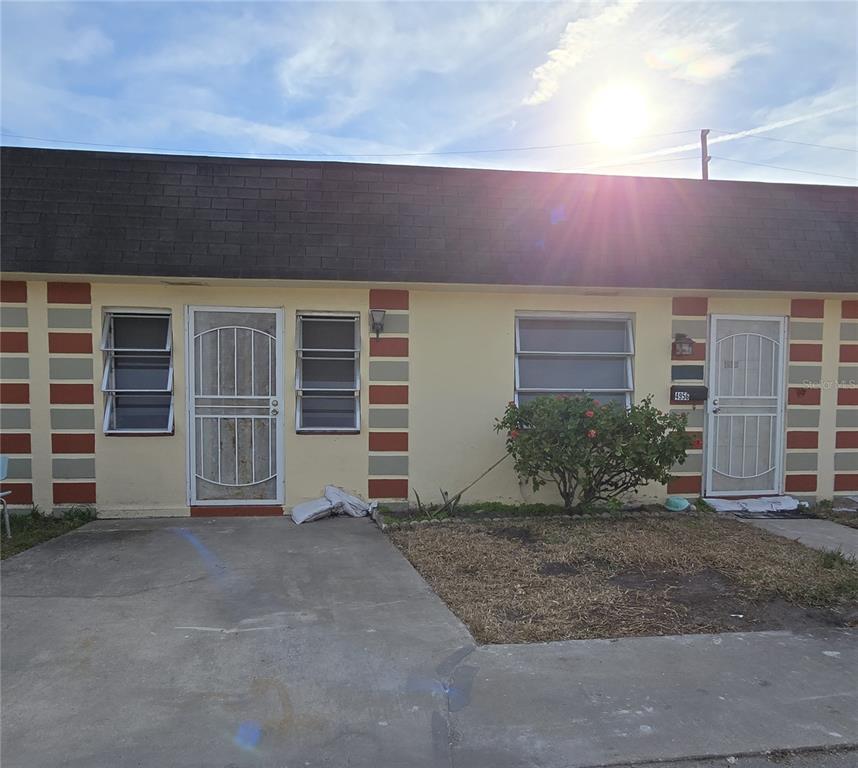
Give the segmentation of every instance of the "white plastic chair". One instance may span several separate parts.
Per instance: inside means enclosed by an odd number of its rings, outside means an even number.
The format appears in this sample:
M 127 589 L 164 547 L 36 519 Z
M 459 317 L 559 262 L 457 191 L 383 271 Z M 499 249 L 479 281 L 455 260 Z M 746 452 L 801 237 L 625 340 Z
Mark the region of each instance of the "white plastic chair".
M 4 491 L 0 491 L 0 504 L 2 504 L 2 511 L 6 532 L 7 538 L 11 539 L 11 532 L 8 509 L 8 505 L 5 497 L 12 493 L 11 489 Z M 0 481 L 6 480 L 8 474 L 9 456 L 0 456 Z

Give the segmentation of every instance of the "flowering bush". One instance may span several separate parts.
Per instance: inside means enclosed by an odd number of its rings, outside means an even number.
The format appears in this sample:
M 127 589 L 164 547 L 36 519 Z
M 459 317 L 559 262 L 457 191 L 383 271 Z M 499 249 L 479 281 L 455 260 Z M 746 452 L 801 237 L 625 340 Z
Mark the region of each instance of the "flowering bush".
M 542 396 L 519 406 L 510 401 L 502 418 L 496 420 L 495 431 L 507 434 L 506 449 L 513 457 L 518 478 L 536 490 L 550 482 L 556 483 L 567 510 L 574 511 L 576 501 L 581 508 L 587 508 L 597 503 L 613 501 L 651 481 L 667 483 L 672 465 L 684 462 L 691 440 L 687 434 L 685 416 L 665 414 L 653 406 L 651 395 L 629 409 L 614 402 L 604 405 L 589 396 Z

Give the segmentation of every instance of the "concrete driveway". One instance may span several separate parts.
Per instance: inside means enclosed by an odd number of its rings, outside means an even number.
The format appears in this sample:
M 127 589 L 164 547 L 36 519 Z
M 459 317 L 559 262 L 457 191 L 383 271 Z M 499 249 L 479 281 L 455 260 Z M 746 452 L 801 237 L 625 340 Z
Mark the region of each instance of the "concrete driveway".
M 297 527 L 285 518 L 254 519 L 98 521 L 2 564 L 2 755 L 4 768 L 31 768 L 60 765 L 93 768 L 144 767 L 345 766 L 372 768 L 626 765 L 649 760 L 858 743 L 858 643 L 854 634 L 835 630 L 814 636 L 770 633 L 475 647 L 466 630 L 370 521 L 335 519 Z

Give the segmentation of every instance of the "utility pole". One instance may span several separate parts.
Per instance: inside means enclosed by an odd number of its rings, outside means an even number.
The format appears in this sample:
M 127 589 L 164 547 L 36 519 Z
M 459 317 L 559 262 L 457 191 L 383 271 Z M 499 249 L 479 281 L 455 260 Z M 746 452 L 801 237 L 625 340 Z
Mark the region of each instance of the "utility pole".
M 707 139 L 710 129 L 702 129 L 700 134 L 701 148 L 702 180 L 709 180 L 709 170 L 708 165 L 711 158 L 708 154 L 708 146 Z

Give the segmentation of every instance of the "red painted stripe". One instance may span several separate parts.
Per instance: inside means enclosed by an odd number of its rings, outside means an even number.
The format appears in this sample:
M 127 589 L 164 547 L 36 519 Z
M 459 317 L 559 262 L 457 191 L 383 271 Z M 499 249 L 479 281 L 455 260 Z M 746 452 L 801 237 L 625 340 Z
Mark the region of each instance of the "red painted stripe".
M 840 349 L 840 362 L 850 362 L 848 363 L 858 362 L 858 345 L 854 344 L 841 344 Z
M 858 388 L 853 387 L 851 388 L 842 388 L 838 390 L 837 405 L 858 405 Z
M 704 297 L 674 297 L 672 301 L 672 314 L 680 316 L 706 316 L 708 312 L 708 298 Z
M 31 453 L 31 435 L 28 433 L 0 433 L 0 454 L 27 454 Z
M 814 449 L 818 448 L 818 442 L 819 436 L 817 431 L 789 431 L 787 434 L 787 448 L 806 449 Z
M 841 317 L 844 319 L 858 319 L 858 300 L 844 300 L 841 304 Z
M 369 305 L 371 309 L 380 309 L 405 310 L 409 309 L 409 292 L 405 290 L 379 289 L 371 289 L 369 293 Z
M 88 333 L 71 332 L 67 333 L 49 332 L 48 336 L 49 346 L 49 352 L 54 353 L 92 353 L 92 335 Z
M 788 404 L 793 405 L 819 405 L 821 401 L 821 390 L 817 388 L 789 387 L 788 392 Z
M 794 299 L 791 303 L 791 308 L 790 313 L 792 317 L 801 318 L 824 318 L 824 300 L 816 299 Z
M 53 502 L 59 504 L 71 503 L 86 504 L 94 504 L 96 500 L 96 483 L 92 482 L 75 483 L 69 482 L 53 482 Z
M 369 405 L 382 404 L 407 404 L 409 394 L 407 385 L 370 385 L 369 390 Z
M 91 454 L 95 452 L 95 434 L 69 434 L 53 433 L 51 437 L 52 452 L 56 454 L 70 453 L 77 454 Z
M 368 494 L 371 499 L 407 499 L 409 491 L 407 479 L 370 479 L 368 482 Z
M 93 397 L 93 385 L 89 384 L 58 384 L 50 383 L 50 404 L 91 404 L 94 402 Z
M 667 486 L 667 494 L 700 494 L 702 486 L 702 477 L 698 475 L 696 476 L 676 476 L 672 477 Z
M 397 357 L 407 357 L 409 350 L 408 338 L 392 337 L 394 338 L 370 338 L 370 356 Z
M 858 474 L 854 473 L 848 474 L 835 474 L 834 483 L 834 491 L 854 491 L 858 490 Z
M 693 350 L 691 355 L 680 355 L 672 354 L 672 359 L 675 361 L 705 361 L 706 357 L 706 342 L 693 342 Z
M 27 404 L 30 402 L 29 395 L 29 384 L 25 383 L 0 383 L 0 403 L 7 404 Z
M 408 432 L 369 432 L 369 451 L 382 451 L 408 452 Z
M 858 448 L 858 430 L 854 431 L 836 431 L 836 448 Z
M 8 504 L 12 505 L 25 504 L 33 504 L 33 491 L 31 483 L 13 483 L 3 481 L 0 485 L 0 490 L 13 492 L 9 496 L 5 497 Z
M 790 361 L 795 362 L 822 362 L 822 352 L 823 348 L 821 344 L 792 343 L 790 346 Z
M 262 505 L 255 506 L 191 506 L 190 511 L 190 517 L 245 517 L 268 516 L 283 516 L 284 512 L 283 508 L 278 506 Z
M 91 304 L 91 287 L 89 283 L 79 283 L 49 282 L 47 285 L 47 300 L 49 303 L 72 304 Z
M 0 300 L 4 303 L 26 303 L 27 299 L 27 284 L 23 281 L 12 281 L 2 280 L 0 283 Z
M 809 492 L 817 490 L 817 475 L 813 474 L 802 474 L 800 475 L 787 475 L 785 479 L 785 490 L 788 492 Z
M 9 353 L 28 352 L 28 331 L 0 331 L 0 352 Z

